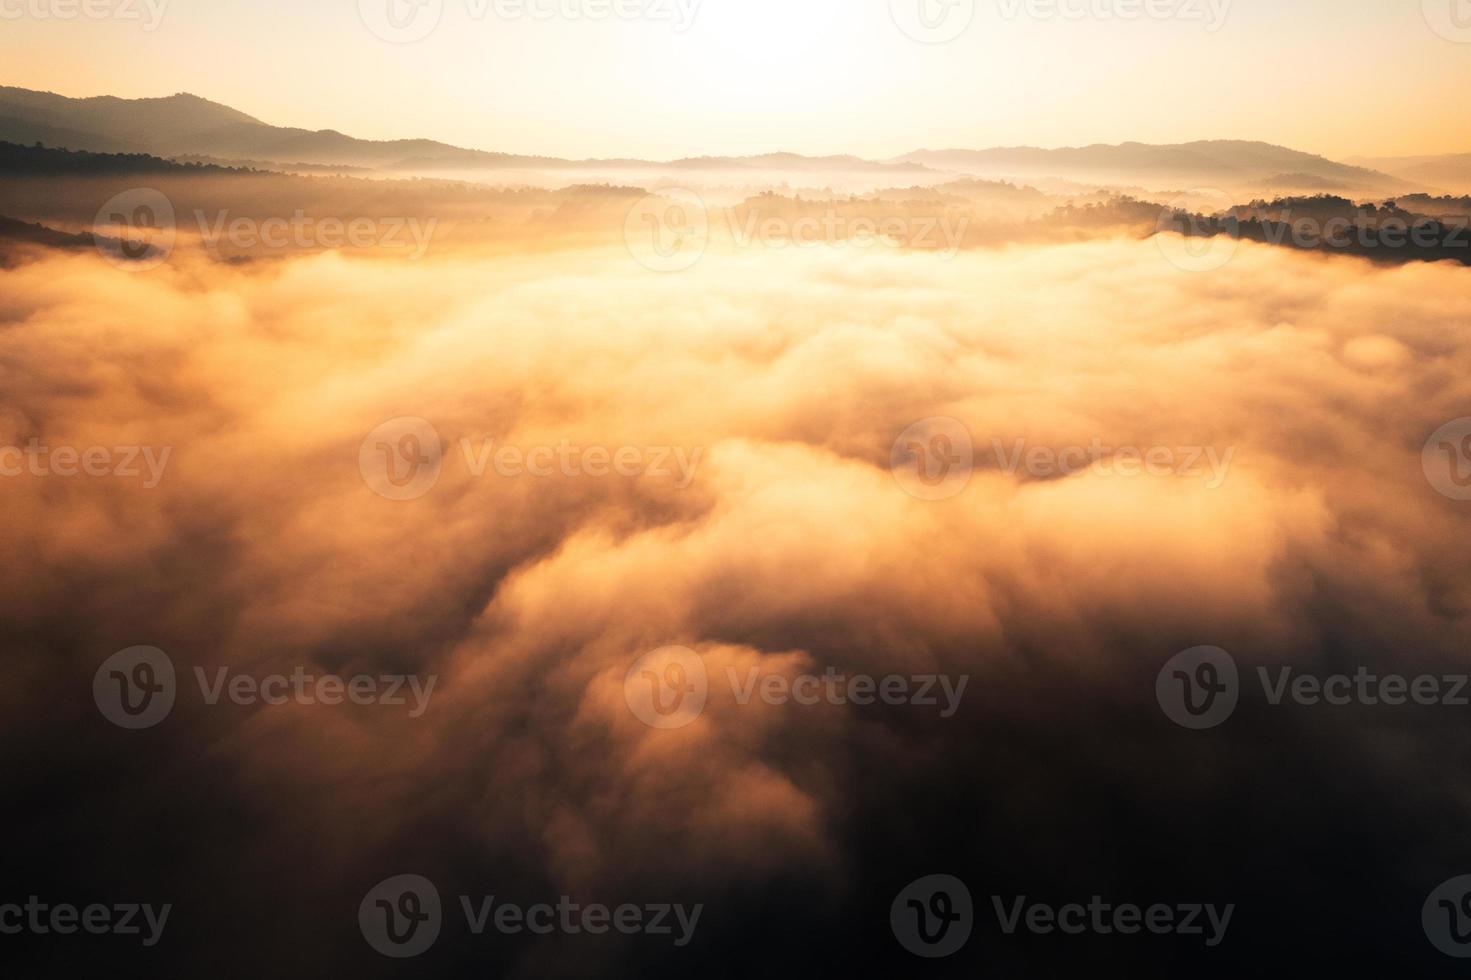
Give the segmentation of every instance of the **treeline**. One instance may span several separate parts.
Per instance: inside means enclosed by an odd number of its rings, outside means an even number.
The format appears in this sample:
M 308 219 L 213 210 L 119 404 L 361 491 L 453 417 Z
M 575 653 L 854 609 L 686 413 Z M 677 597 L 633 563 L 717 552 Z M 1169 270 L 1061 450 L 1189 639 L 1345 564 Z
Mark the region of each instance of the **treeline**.
M 1350 255 L 1392 263 L 1451 260 L 1471 266 L 1471 199 L 1443 198 L 1415 195 L 1378 203 L 1359 203 L 1332 195 L 1257 201 L 1212 216 L 1170 211 L 1159 228 L 1189 235 L 1215 236 L 1220 234 L 1277 246 Z
M 219 166 L 193 163 L 185 164 L 177 163 L 146 154 L 116 154 L 76 151 L 34 144 L 29 146 L 0 141 L 0 173 L 11 175 L 38 176 L 79 176 L 224 174 L 248 172 Z

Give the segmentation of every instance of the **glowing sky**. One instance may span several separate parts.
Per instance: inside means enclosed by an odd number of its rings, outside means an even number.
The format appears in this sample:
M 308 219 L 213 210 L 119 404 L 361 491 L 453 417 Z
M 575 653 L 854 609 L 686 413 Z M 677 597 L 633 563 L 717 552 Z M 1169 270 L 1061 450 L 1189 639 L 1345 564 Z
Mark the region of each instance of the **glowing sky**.
M 674 156 L 787 150 L 888 156 L 923 147 L 1245 138 L 1266 140 L 1336 157 L 1471 151 L 1464 99 L 1471 86 L 1471 4 L 1462 0 L 1101 0 L 1015 0 L 313 0 L 0 0 L 0 83 L 73 95 L 159 96 L 189 90 L 277 124 L 336 129 L 367 138 L 422 136 L 480 148 L 570 156 Z M 919 43 L 897 26 L 891 4 L 913 28 L 921 1 L 943 35 L 975 8 L 968 28 L 946 43 Z M 414 43 L 386 43 L 364 21 L 385 22 L 390 2 L 411 31 L 438 15 L 437 28 Z M 643 19 L 618 17 L 613 5 L 647 9 Z M 678 28 L 689 4 L 696 4 L 690 26 Z M 85 4 L 102 17 L 73 14 Z M 551 15 L 528 16 L 522 4 Z

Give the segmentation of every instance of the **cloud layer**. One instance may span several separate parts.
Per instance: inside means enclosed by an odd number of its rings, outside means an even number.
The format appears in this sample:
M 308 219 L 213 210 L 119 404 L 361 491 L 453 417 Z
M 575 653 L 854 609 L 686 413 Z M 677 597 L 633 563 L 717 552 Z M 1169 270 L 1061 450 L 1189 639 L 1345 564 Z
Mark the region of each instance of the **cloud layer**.
M 173 447 L 164 478 L 6 477 L 0 593 L 9 683 L 0 687 L 6 799 L 27 801 L 14 820 L 35 846 L 0 863 L 24 892 L 176 903 L 173 963 L 244 974 L 290 949 L 306 965 L 382 971 L 351 917 L 365 891 L 394 873 L 426 874 L 445 895 L 705 903 L 697 942 L 676 951 L 650 937 L 443 937 L 438 965 L 527 977 L 854 967 L 893 956 L 887 901 L 920 874 L 957 873 L 982 893 L 1238 902 L 1237 933 L 1198 973 L 1302 953 L 1381 963 L 1418 936 L 1417 904 L 1434 884 L 1464 870 L 1467 728 L 1452 709 L 1245 710 L 1229 729 L 1203 735 L 1173 727 L 1154 703 L 1154 674 L 1170 656 L 1197 643 L 1224 646 L 1244 665 L 1441 672 L 1463 667 L 1471 593 L 1465 506 L 1435 493 L 1420 468 L 1424 440 L 1471 400 L 1466 270 L 1446 264 L 1383 268 L 1244 244 L 1226 267 L 1196 276 L 1169 265 L 1155 242 L 1114 240 L 939 256 L 879 248 L 715 248 L 690 270 L 660 276 L 614 246 L 510 257 L 459 244 L 414 263 L 321 255 L 230 267 L 184 247 L 163 267 L 132 275 L 93 255 L 50 256 L 6 271 L 0 307 L 0 445 Z M 191 688 L 194 667 L 248 673 L 437 674 L 433 704 L 419 719 L 385 705 L 207 706 Z M 918 706 L 739 703 L 722 679 L 733 672 L 966 675 L 970 687 L 954 718 Z M 102 659 L 137 643 L 166 650 L 183 678 L 175 713 L 157 729 L 123 733 L 97 714 L 89 684 Z M 679 730 L 651 729 L 628 708 L 623 679 L 638 657 L 671 644 L 696 650 L 713 678 L 705 712 Z M 975 443 L 975 470 L 962 491 L 941 501 L 916 498 L 889 469 L 896 438 L 917 421 L 958 419 Z M 1218 481 L 1185 471 L 1033 473 L 1004 465 L 1017 446 L 1208 449 L 1231 462 Z M 369 432 L 407 416 L 431 423 L 444 449 L 435 485 L 412 500 L 386 500 L 359 465 Z M 638 449 L 638 473 L 475 474 L 473 450 L 491 446 Z M 972 963 L 1060 963 L 1084 950 L 1124 963 L 1187 963 L 1188 948 L 988 941 Z M 695 459 L 688 484 L 651 466 L 655 450 Z

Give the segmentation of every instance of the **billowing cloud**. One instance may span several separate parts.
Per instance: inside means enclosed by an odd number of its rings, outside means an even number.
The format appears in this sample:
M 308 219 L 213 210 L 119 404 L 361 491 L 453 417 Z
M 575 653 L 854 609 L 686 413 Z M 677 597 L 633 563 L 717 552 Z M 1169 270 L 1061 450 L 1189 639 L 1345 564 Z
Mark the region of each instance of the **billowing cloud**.
M 90 254 L 43 256 L 5 272 L 0 304 L 0 446 L 168 448 L 162 477 L 6 476 L 0 594 L 9 681 L 0 688 L 7 799 L 46 799 L 17 820 L 33 846 L 5 861 L 22 890 L 176 902 L 172 956 L 191 969 L 251 970 L 299 946 L 309 965 L 385 970 L 357 933 L 352 910 L 375 882 L 408 871 L 432 878 L 455 916 L 457 895 L 705 903 L 697 941 L 678 951 L 645 937 L 473 937 L 447 928 L 436 963 L 523 976 L 751 971 L 771 957 L 788 966 L 853 968 L 902 954 L 888 936 L 887 902 L 908 880 L 938 871 L 965 876 L 976 893 L 1236 901 L 1241 944 L 1218 951 L 1221 970 L 1285 946 L 1273 922 L 1291 916 L 1309 945 L 1375 923 L 1353 955 L 1371 963 L 1418 939 L 1418 901 L 1463 860 L 1466 727 L 1454 709 L 1243 710 L 1230 729 L 1203 735 L 1173 727 L 1154 702 L 1155 672 L 1180 649 L 1218 644 L 1243 665 L 1443 672 L 1464 666 L 1471 593 L 1465 505 L 1435 492 L 1421 469 L 1425 438 L 1471 405 L 1471 296 L 1459 265 L 1384 267 L 1245 244 L 1223 269 L 1193 275 L 1169 265 L 1154 241 L 1116 240 L 935 255 L 881 247 L 715 248 L 683 273 L 650 273 L 618 243 L 509 256 L 460 238 L 414 262 L 323 254 L 229 266 L 185 243 L 164 266 L 135 275 Z M 193 670 L 434 677 L 423 713 L 392 705 L 206 704 Z M 967 677 L 957 712 L 905 705 L 742 702 L 734 677 L 823 675 Z M 89 685 L 104 658 L 139 643 L 165 650 L 181 679 L 174 713 L 155 729 L 126 733 L 99 716 Z M 688 726 L 661 730 L 630 710 L 624 681 L 638 658 L 669 645 L 693 651 L 709 676 L 706 707 Z M 954 495 L 922 500 L 890 468 L 899 433 L 935 418 L 955 420 L 973 441 L 974 469 Z M 424 420 L 441 450 L 432 486 L 389 500 L 370 432 Z M 977 963 L 1049 962 L 1050 951 L 988 940 Z M 384 437 L 385 467 L 433 447 Z M 1120 962 L 1168 962 L 1175 952 L 1112 946 Z M 1279 893 L 1250 884 L 1263 868 L 1279 876 Z M 1369 841 L 1398 857 L 1391 867 L 1364 853 Z

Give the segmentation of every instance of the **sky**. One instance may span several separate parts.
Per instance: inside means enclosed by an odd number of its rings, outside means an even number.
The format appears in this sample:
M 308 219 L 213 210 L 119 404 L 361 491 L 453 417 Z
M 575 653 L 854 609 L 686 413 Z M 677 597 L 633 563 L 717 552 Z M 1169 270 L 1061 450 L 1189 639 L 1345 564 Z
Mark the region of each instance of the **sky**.
M 574 157 L 736 154 L 781 150 L 887 157 L 922 148 L 1182 141 L 1213 138 L 1260 139 L 1337 158 L 1471 152 L 1463 98 L 1471 88 L 1471 4 L 1466 0 L 765 0 L 111 0 L 0 0 L 0 83 L 79 96 L 150 97 L 189 91 L 279 125 L 335 129 L 365 138 L 425 137 L 484 149 Z

